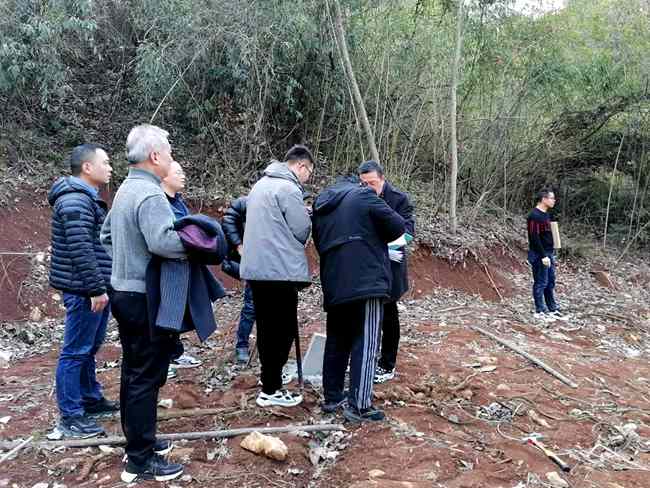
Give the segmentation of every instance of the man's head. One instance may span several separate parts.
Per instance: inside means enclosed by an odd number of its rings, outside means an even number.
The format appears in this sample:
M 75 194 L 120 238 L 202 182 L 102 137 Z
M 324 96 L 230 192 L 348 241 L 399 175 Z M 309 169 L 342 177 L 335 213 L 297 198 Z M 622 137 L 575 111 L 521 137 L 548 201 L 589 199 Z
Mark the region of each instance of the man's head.
M 385 181 L 383 167 L 376 161 L 371 160 L 363 162 L 359 167 L 358 172 L 359 176 L 363 184 L 364 184 L 371 188 L 380 196 L 383 191 Z
M 162 181 L 162 185 L 163 189 L 168 195 L 173 196 L 184 189 L 185 187 L 186 176 L 181 166 L 177 161 L 173 161 L 169 172 L 167 176 Z
M 295 145 L 289 149 L 284 158 L 288 165 L 290 170 L 294 173 L 299 180 L 301 184 L 306 183 L 314 172 L 314 164 L 315 164 L 313 156 L 310 150 L 305 145 Z
M 95 144 L 83 144 L 74 148 L 70 157 L 70 164 L 71 174 L 82 179 L 93 187 L 98 187 L 109 182 L 111 176 L 112 170 L 107 153 L 103 148 Z
M 171 146 L 168 140 L 168 132 L 156 126 L 147 124 L 143 124 L 135 127 L 131 130 L 127 138 L 126 144 L 127 148 L 127 159 L 130 164 L 153 173 L 163 180 L 170 171 L 171 165 L 173 161 Z
M 545 209 L 551 209 L 555 206 L 556 200 L 555 195 L 552 189 L 548 188 L 543 188 L 538 192 L 536 196 L 536 200 L 537 206 L 541 207 Z

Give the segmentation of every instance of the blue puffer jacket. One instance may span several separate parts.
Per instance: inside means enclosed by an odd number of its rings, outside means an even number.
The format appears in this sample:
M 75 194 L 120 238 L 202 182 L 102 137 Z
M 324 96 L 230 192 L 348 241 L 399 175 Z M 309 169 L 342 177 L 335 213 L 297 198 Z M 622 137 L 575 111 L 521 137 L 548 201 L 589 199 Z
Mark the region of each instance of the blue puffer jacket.
M 111 260 L 99 241 L 100 230 L 107 212 L 107 205 L 87 187 L 75 178 L 61 177 L 53 185 L 48 196 L 48 200 L 53 209 L 51 224 L 51 242 L 52 252 L 49 282 L 52 287 L 61 291 L 79 295 L 92 297 L 101 295 L 107 291 L 107 287 L 110 283 L 111 269 Z

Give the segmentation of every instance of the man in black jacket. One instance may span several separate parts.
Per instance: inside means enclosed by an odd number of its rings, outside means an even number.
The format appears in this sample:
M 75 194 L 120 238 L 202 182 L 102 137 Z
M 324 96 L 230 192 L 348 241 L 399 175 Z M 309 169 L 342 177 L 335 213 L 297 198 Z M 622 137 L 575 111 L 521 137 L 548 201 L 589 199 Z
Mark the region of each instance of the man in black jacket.
M 95 375 L 95 356 L 104 340 L 109 313 L 109 301 L 107 293 L 111 274 L 111 260 L 99 241 L 99 234 L 108 206 L 98 197 L 98 187 L 109 182 L 112 171 L 107 153 L 95 144 L 82 144 L 72 151 L 70 162 L 72 176 L 59 178 L 53 185 L 47 198 L 53 210 L 51 225 L 52 236 L 51 243 L 52 251 L 49 281 L 52 287 L 63 292 L 63 301 L 66 309 L 65 330 L 56 373 L 56 385 L 57 401 L 61 416 L 59 430 L 67 437 L 92 437 L 104 432 L 92 417 L 117 411 L 118 405 L 105 399 Z
M 350 362 L 350 389 L 344 413 L 345 419 L 355 422 L 384 420 L 384 413 L 371 406 L 374 373 L 381 320 L 383 310 L 382 302 L 390 297 L 391 275 L 387 244 L 402 235 L 405 230 L 404 219 L 394 211 L 370 189 L 360 185 L 357 178 L 344 178 L 321 193 L 316 199 L 313 215 L 313 239 L 320 257 L 320 272 L 324 298 L 324 307 L 327 314 L 327 333 L 323 369 L 323 382 L 325 401 L 321 408 L 326 412 L 333 412 L 345 404 L 343 393 L 346 368 Z
M 378 363 L 374 381 L 379 384 L 394 378 L 400 335 L 400 326 L 397 302 L 408 290 L 408 276 L 406 246 L 389 251 L 391 263 L 392 283 L 390 298 L 384 305 L 384 316 L 382 324 L 381 354 Z M 405 220 L 406 232 L 413 238 L 415 229 L 414 209 L 407 194 L 399 190 L 385 180 L 383 169 L 378 162 L 370 160 L 363 163 L 359 166 L 358 172 L 361 180 L 371 188 L 395 211 Z
M 225 234 L 230 249 L 228 259 L 223 263 L 222 268 L 225 272 L 236 279 L 240 279 L 239 272 L 239 264 L 244 251 L 243 241 L 246 218 L 246 209 L 247 197 L 243 196 L 232 202 L 226 211 L 222 220 L 222 228 Z M 236 361 L 244 364 L 249 362 L 249 339 L 255 320 L 255 313 L 251 288 L 248 283 L 244 283 L 243 305 L 240 314 L 235 351 Z

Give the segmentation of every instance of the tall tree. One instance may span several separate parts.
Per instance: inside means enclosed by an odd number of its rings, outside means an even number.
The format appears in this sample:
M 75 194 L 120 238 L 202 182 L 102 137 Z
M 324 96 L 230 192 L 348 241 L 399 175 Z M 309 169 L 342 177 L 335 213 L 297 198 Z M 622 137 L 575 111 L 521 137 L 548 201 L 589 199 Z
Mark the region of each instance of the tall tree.
M 458 151 L 457 128 L 457 95 L 463 38 L 463 26 L 464 10 L 463 6 L 464 0 L 458 0 L 455 52 L 452 67 L 452 76 L 450 94 L 450 140 L 449 144 L 450 156 L 450 182 L 449 205 L 449 211 L 451 230 L 454 235 L 457 231 L 457 190 L 458 168 Z
M 356 110 L 359 116 L 364 133 L 366 137 L 372 159 L 379 161 L 379 154 L 377 149 L 373 132 L 369 122 L 363 99 L 358 86 L 349 55 L 341 10 L 338 0 L 332 0 L 334 11 L 335 36 L 351 89 Z M 326 3 L 329 11 L 329 1 Z

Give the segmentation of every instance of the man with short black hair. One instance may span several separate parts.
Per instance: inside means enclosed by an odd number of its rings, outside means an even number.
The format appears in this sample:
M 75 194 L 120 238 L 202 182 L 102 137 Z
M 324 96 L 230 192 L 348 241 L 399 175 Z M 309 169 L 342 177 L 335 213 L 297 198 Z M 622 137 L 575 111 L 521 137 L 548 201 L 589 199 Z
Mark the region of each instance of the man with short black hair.
M 156 126 L 145 124 L 133 128 L 127 138 L 127 160 L 131 166 L 128 175 L 116 193 L 112 207 L 102 227 L 101 241 L 113 259 L 111 282 L 114 291 L 111 296 L 113 314 L 117 320 L 122 348 L 122 364 L 120 394 L 121 402 L 121 421 L 126 440 L 127 463 L 120 477 L 126 484 L 140 480 L 169 481 L 182 475 L 183 465 L 170 462 L 161 456 L 171 449 L 170 441 L 156 441 L 157 406 L 159 389 L 165 384 L 171 355 L 177 338 L 177 334 L 150 327 L 146 290 L 146 269 L 153 255 L 171 259 L 186 259 L 186 251 L 174 227 L 174 214 L 160 185 L 163 178 L 167 177 L 174 161 L 167 131 Z
M 392 283 L 390 296 L 384 305 L 381 340 L 381 353 L 378 363 L 374 382 L 383 383 L 394 378 L 400 335 L 400 327 L 398 305 L 398 301 L 409 289 L 406 245 L 398 248 L 389 250 L 390 261 L 392 274 Z M 380 163 L 370 160 L 361 164 L 358 169 L 359 178 L 405 220 L 406 232 L 412 239 L 415 229 L 414 208 L 410 201 L 409 196 L 385 180 L 383 168 Z
M 309 285 L 311 281 L 305 247 L 311 231 L 311 219 L 303 201 L 303 184 L 307 182 L 314 170 L 314 159 L 309 149 L 301 145 L 295 145 L 285 154 L 285 162 L 272 161 L 264 171 L 264 175 L 253 187 L 248 197 L 246 213 L 247 224 L 245 229 L 240 274 L 251 286 L 257 324 L 257 342 L 261 367 L 262 390 L 255 401 L 260 406 L 295 406 L 302 402 L 302 396 L 283 389 L 282 369 L 287 361 L 294 338 L 298 340 L 297 306 L 298 302 L 298 290 Z
M 345 418 L 351 422 L 380 421 L 384 419 L 384 412 L 372 407 L 373 380 L 375 375 L 375 362 L 383 311 L 383 301 L 391 297 L 391 268 L 387 245 L 405 232 L 405 221 L 369 188 L 360 185 L 358 179 L 342 178 L 334 185 L 324 190 L 315 201 L 313 218 L 315 246 L 319 254 L 324 307 L 327 313 L 327 335 L 323 365 L 323 387 L 325 400 L 322 406 L 324 412 L 331 413 L 342 407 Z M 350 383 L 347 400 L 344 396 L 345 373 L 350 363 Z
M 556 259 L 549 211 L 555 206 L 556 200 L 554 192 L 548 188 L 543 188 L 536 195 L 536 206 L 529 214 L 527 218 L 527 229 L 529 246 L 528 259 L 533 275 L 533 295 L 535 307 L 535 317 L 545 320 L 552 320 L 561 314 L 559 306 L 556 302 L 554 296 Z
M 61 418 L 58 428 L 67 437 L 92 437 L 104 432 L 92 417 L 113 413 L 119 409 L 118 405 L 105 399 L 101 387 L 96 378 L 95 357 L 105 338 L 108 318 L 110 312 L 108 290 L 110 282 L 111 260 L 99 242 L 100 229 L 106 215 L 107 205 L 98 195 L 99 187 L 109 182 L 112 170 L 106 151 L 96 144 L 82 144 L 73 149 L 70 159 L 71 176 L 59 178 L 54 184 L 47 198 L 52 208 L 52 255 L 49 281 L 52 287 L 63 292 L 63 302 L 66 308 L 65 331 L 56 373 L 56 386 L 57 400 Z

